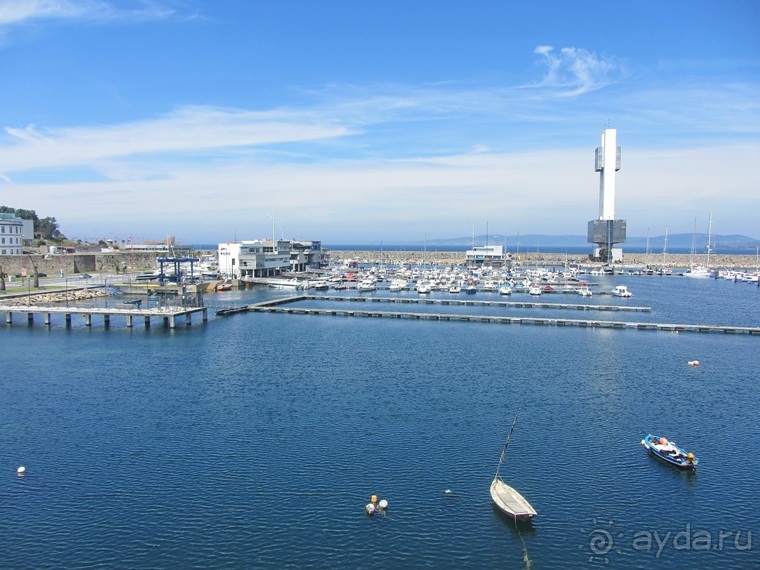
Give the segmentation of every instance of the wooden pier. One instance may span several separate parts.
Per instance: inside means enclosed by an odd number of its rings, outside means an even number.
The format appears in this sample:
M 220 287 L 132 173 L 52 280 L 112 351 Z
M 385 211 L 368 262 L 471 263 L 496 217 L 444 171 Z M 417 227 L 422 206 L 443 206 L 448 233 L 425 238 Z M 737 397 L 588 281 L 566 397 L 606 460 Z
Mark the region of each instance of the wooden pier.
M 134 318 L 144 318 L 145 328 L 150 327 L 152 319 L 161 318 L 166 326 L 172 329 L 176 327 L 178 321 L 184 316 L 186 326 L 190 326 L 192 314 L 201 312 L 203 323 L 208 322 L 207 307 L 157 307 L 144 309 L 138 308 L 79 307 L 67 306 L 18 305 L 4 306 L 0 305 L 0 312 L 6 312 L 6 324 L 12 324 L 14 314 L 26 314 L 28 323 L 33 325 L 35 315 L 44 315 L 44 324 L 50 326 L 52 314 L 64 314 L 67 327 L 71 326 L 72 315 L 81 315 L 86 326 L 91 326 L 93 316 L 102 316 L 105 328 L 110 326 L 111 316 L 125 317 L 127 327 L 132 327 Z
M 665 331 L 673 333 L 688 332 L 760 335 L 760 327 L 747 327 L 723 325 L 684 324 L 552 318 L 454 314 L 450 313 L 424 313 L 404 311 L 385 311 L 366 308 L 350 309 L 287 307 L 291 303 L 314 300 L 372 301 L 379 302 L 382 298 L 300 295 L 273 300 L 247 306 L 247 311 L 310 315 L 322 315 L 356 317 L 383 318 L 510 324 L 519 324 L 559 326 L 575 326 L 585 328 L 600 328 L 634 330 Z M 610 307 L 595 305 L 569 305 L 561 304 L 486 302 L 476 301 L 444 301 L 432 299 L 400 299 L 384 299 L 391 302 L 416 302 L 426 304 L 464 304 L 490 306 L 512 306 L 534 308 L 546 305 L 550 308 L 582 308 L 586 310 L 611 310 Z M 614 310 L 630 310 L 649 311 L 648 307 L 622 307 L 614 306 Z

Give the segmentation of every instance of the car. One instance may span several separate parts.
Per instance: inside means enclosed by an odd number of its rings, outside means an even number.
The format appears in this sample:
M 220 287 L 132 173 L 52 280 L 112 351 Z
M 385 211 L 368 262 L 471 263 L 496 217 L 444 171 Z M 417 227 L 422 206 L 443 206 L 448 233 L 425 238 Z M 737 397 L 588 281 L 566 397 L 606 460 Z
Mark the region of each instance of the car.
M 85 274 L 80 274 L 79 277 L 80 278 L 84 279 L 88 279 L 92 277 L 90 274 L 84 273 Z
M 38 272 L 36 275 L 38 276 L 36 277 L 47 277 L 47 274 L 42 272 Z

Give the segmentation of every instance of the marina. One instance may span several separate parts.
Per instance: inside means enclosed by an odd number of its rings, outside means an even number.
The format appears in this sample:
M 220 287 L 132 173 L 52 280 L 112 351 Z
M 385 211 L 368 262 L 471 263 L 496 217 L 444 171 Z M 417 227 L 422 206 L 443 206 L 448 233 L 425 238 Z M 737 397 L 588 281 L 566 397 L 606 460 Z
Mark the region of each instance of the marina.
M 409 319 L 423 319 L 439 321 L 458 321 L 482 323 L 539 325 L 642 330 L 655 330 L 679 333 L 684 332 L 715 333 L 760 335 L 760 327 L 746 327 L 723 325 L 709 325 L 569 319 L 456 314 L 444 313 L 423 313 L 403 311 L 386 311 L 363 309 L 311 308 L 287 307 L 283 305 L 311 300 L 326 300 L 360 302 L 365 302 L 369 299 L 352 297 L 327 297 L 303 295 L 259 303 L 236 309 L 229 309 L 218 312 L 223 316 L 243 312 L 263 312 L 308 315 L 324 315 L 354 317 Z M 559 309 L 617 311 L 652 311 L 646 307 L 599 306 L 532 303 L 476 302 L 436 300 L 426 299 L 386 299 L 372 298 L 373 302 L 440 304 L 454 304 L 503 307 L 536 308 L 548 307 Z
M 7 368 L 2 401 L 0 492 L 9 515 L 0 526 L 0 545 L 10 566 L 39 568 L 95 566 L 105 561 L 101 539 L 113 547 L 113 565 L 134 568 L 219 566 L 221 547 L 227 567 L 382 568 L 389 557 L 366 558 L 366 543 L 393 554 L 394 568 L 428 566 L 467 568 L 522 567 L 527 555 L 535 567 L 587 568 L 595 529 L 609 530 L 617 544 L 611 568 L 697 567 L 709 570 L 749 567 L 757 560 L 756 544 L 750 550 L 747 533 L 760 523 L 751 501 L 760 462 L 755 424 L 758 288 L 725 280 L 614 276 L 595 276 L 592 297 L 488 292 L 454 295 L 446 291 L 291 290 L 257 286 L 203 294 L 209 320 L 188 328 L 180 315 L 175 325 L 125 328 L 127 304 L 150 305 L 146 292 L 76 301 L 69 326 L 63 312 L 35 313 L 29 327 L 23 297 L 16 297 L 12 322 L 0 328 Z M 698 550 L 639 550 L 632 537 L 642 529 L 676 533 L 688 523 L 692 531 L 737 533 L 713 559 Z M 680 469 L 644 452 L 639 442 L 646 433 L 671 435 L 699 458 L 699 469 Z M 521 415 L 499 476 L 539 514 L 529 522 L 530 512 L 505 486 L 489 492 L 511 414 L 519 407 Z M 365 506 L 373 493 L 393 506 L 369 516 Z M 633 299 L 598 294 L 627 283 Z M 734 437 L 731 447 L 715 436 L 728 424 Z M 679 508 L 666 510 L 652 489 L 666 494 Z M 308 486 L 293 492 L 293 474 L 308 478 Z M 89 327 L 78 311 L 88 305 L 93 315 Z M 113 311 L 108 328 L 96 309 Z M 318 502 L 320 515 L 302 505 Z M 592 443 L 605 440 L 603 455 Z

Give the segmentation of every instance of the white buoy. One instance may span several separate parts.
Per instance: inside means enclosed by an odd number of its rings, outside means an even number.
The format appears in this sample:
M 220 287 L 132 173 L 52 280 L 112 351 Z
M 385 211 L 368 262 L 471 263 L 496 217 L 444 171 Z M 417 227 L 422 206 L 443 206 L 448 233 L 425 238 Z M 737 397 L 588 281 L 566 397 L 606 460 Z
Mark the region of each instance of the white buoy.
M 379 507 L 384 510 L 388 508 L 388 501 L 383 499 L 379 501 Z
M 368 515 L 373 515 L 375 511 L 376 506 L 372 503 L 368 503 L 365 508 Z
M 24 475 L 26 470 L 27 469 L 23 466 L 19 466 L 17 470 L 18 475 Z
M 447 489 L 443 492 L 446 494 L 450 494 L 453 492 L 449 489 Z

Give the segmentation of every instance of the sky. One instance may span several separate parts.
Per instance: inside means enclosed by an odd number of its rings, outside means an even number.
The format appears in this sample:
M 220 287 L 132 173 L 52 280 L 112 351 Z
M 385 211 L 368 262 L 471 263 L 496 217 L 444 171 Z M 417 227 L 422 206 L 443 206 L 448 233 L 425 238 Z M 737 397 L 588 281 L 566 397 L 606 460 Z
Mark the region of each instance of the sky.
M 319 240 L 326 244 L 398 244 L 481 234 L 585 235 L 587 222 L 599 216 L 599 173 L 594 172 L 594 153 L 605 127 L 616 129 L 623 160 L 616 183 L 615 218 L 627 220 L 628 236 L 706 232 L 711 214 L 713 234 L 760 235 L 760 1 L 571 1 L 505 2 L 501 0 L 382 0 L 0 0 L 0 204 L 57 218 L 61 231 L 71 239 L 161 240 L 171 235 L 186 245 L 274 237 Z

